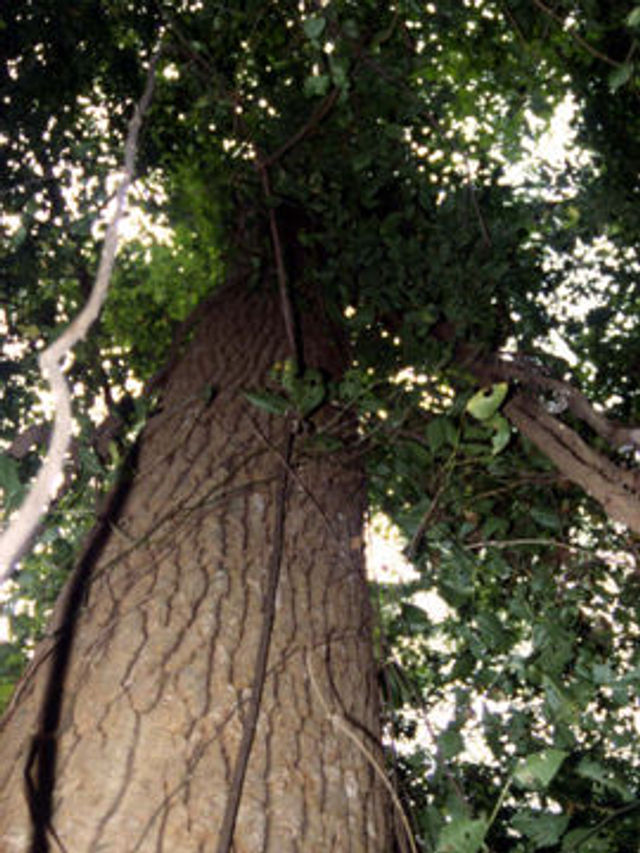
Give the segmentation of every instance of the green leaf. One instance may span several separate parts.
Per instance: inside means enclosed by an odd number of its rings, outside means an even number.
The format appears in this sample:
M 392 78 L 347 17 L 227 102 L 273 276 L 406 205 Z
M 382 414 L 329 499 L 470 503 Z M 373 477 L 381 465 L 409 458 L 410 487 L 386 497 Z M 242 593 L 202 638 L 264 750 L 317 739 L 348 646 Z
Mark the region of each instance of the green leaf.
M 568 753 L 562 750 L 551 748 L 529 756 L 519 762 L 514 774 L 514 778 L 522 787 L 535 790 L 547 788 L 551 781 L 558 771 Z
M 477 620 L 478 628 L 483 639 L 489 648 L 499 650 L 507 643 L 508 636 L 500 621 L 496 615 L 489 611 L 478 613 Z
M 313 97 L 324 96 L 328 91 L 331 83 L 329 75 L 324 74 L 317 75 L 312 75 L 307 77 L 304 82 L 304 94 L 308 97 Z
M 602 764 L 588 757 L 584 757 L 580 762 L 576 768 L 576 773 L 583 778 L 588 779 L 599 784 L 620 795 L 625 802 L 631 802 L 634 798 L 633 794 L 622 780 L 617 777 L 611 770 Z
M 477 853 L 482 847 L 487 830 L 486 821 L 478 819 L 473 820 L 465 818 L 459 818 L 446 826 L 440 834 L 436 853 Z
M 330 56 L 329 61 L 330 70 L 331 74 L 331 78 L 335 86 L 340 89 L 345 89 L 348 83 L 349 61 L 344 57 L 338 57 Z
M 536 849 L 552 846 L 557 843 L 567 829 L 570 819 L 568 815 L 556 814 L 532 814 L 522 813 L 516 815 L 511 822 L 514 828 L 529 838 L 534 844 Z
M 269 392 L 256 392 L 244 391 L 244 396 L 250 403 L 258 408 L 271 414 L 284 415 L 291 409 L 291 403 L 285 398 L 279 395 Z
M 558 516 L 554 510 L 541 507 L 532 506 L 530 510 L 530 516 L 541 526 L 551 530 L 558 531 L 561 527 L 561 522 Z
M 326 25 L 326 19 L 318 16 L 314 16 L 306 19 L 303 23 L 303 30 L 308 38 L 313 41 L 317 40 L 324 30 Z
M 608 81 L 609 88 L 611 92 L 615 92 L 629 81 L 634 71 L 634 64 L 631 62 L 626 62 L 614 70 L 609 74 Z
M 401 618 L 404 625 L 410 633 L 420 633 L 429 631 L 433 626 L 427 614 L 421 607 L 409 602 L 403 602 L 401 612 Z
M 466 406 L 466 410 L 475 418 L 482 421 L 490 419 L 498 410 L 505 398 L 508 392 L 508 383 L 502 382 L 480 390 L 469 400 Z
M 283 386 L 288 392 L 295 409 L 300 415 L 305 416 L 313 412 L 323 401 L 327 392 L 327 387 L 321 372 L 316 369 L 307 369 L 301 377 L 289 372 L 283 372 Z
M 454 729 L 448 729 L 441 734 L 438 738 L 438 746 L 442 756 L 446 760 L 453 758 L 461 752 L 464 748 L 464 741 L 462 735 Z
M 510 440 L 511 435 L 511 431 L 509 423 L 505 417 L 496 413 L 487 423 L 494 429 L 494 434 L 492 438 L 492 455 L 497 455 L 506 447 Z
M 561 850 L 565 853 L 619 853 L 619 847 L 613 848 L 609 840 L 600 834 L 594 834 L 592 829 L 588 827 L 572 829 L 563 839 Z
M 309 437 L 305 443 L 305 447 L 312 452 L 325 453 L 331 453 L 343 449 L 344 445 L 340 439 L 334 436 L 324 433 L 317 433 Z
M 25 488 L 19 478 L 19 468 L 17 460 L 3 453 L 0 457 L 0 488 L 3 493 L 3 502 L 5 513 L 8 514 L 19 505 Z
M 630 27 L 640 27 L 640 6 L 636 6 L 629 14 L 627 18 L 627 25 Z
M 437 453 L 443 445 L 447 444 L 448 436 L 448 432 L 447 425 L 449 420 L 445 417 L 438 417 L 428 422 L 426 429 L 426 438 L 433 453 Z

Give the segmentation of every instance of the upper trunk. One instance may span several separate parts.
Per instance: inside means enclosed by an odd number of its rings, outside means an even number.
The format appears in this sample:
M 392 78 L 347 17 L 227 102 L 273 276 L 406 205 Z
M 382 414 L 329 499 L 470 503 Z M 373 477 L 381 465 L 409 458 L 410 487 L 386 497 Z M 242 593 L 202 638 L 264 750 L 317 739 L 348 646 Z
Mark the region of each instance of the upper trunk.
M 0 740 L 0 849 L 4 851 L 45 850 L 56 836 L 68 851 L 217 851 L 223 821 L 241 746 L 251 746 L 232 847 L 236 851 L 388 851 L 388 806 L 376 770 L 352 735 L 380 760 L 378 708 L 368 600 L 362 557 L 363 475 L 346 457 L 305 453 L 303 435 L 294 436 L 290 466 L 290 421 L 261 412 L 244 399 L 243 389 L 260 387 L 274 362 L 287 356 L 286 338 L 276 300 L 229 289 L 213 301 L 188 352 L 171 374 L 160 410 L 144 430 L 134 479 L 121 507 L 107 519 L 61 601 L 53 622 L 61 630 L 41 647 L 5 719 Z M 337 374 L 344 358 L 325 324 L 317 317 L 302 322 L 305 362 Z M 251 743 L 251 712 L 260 653 L 270 632 L 271 640 L 255 736 Z M 269 587 L 278 577 L 273 625 L 269 631 Z

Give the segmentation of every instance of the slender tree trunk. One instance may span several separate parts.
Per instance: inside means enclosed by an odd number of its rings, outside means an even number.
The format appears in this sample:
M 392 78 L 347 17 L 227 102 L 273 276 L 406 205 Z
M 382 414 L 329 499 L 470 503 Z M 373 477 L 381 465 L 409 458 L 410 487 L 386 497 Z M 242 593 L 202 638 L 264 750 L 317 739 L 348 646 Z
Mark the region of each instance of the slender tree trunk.
M 272 364 L 288 354 L 277 300 L 228 289 L 213 302 L 188 352 L 171 374 L 160 409 L 143 432 L 133 482 L 93 539 L 54 616 L 55 634 L 42 645 L 6 716 L 0 736 L 0 851 L 118 851 L 219 851 L 223 824 L 230 825 L 234 795 L 243 781 L 231 851 L 267 851 L 389 851 L 388 800 L 371 760 L 355 739 L 380 761 L 378 709 L 368 599 L 362 560 L 363 481 L 361 472 L 343 456 L 308 453 L 304 434 L 293 435 L 288 418 L 266 414 L 245 400 L 243 389 L 261 387 Z M 306 362 L 336 375 L 343 366 L 344 354 L 316 316 L 302 324 Z M 259 658 L 269 648 L 261 696 Z M 239 765 L 239 754 L 250 747 L 246 773 Z M 255 728 L 251 716 L 259 698 L 260 708 Z M 273 609 L 268 603 L 277 579 Z

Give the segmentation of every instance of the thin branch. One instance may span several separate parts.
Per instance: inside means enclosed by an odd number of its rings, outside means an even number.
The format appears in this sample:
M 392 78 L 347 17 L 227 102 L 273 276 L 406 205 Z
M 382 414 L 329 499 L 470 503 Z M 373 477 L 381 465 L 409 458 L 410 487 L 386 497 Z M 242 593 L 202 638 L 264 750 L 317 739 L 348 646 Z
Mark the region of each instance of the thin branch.
M 529 48 L 529 44 L 515 16 L 511 11 L 505 0 L 498 0 L 498 4 L 502 9 L 507 20 L 525 48 Z
M 258 646 L 252 687 L 246 716 L 244 720 L 243 733 L 233 771 L 232 778 L 217 846 L 217 853 L 229 853 L 232 848 L 234 831 L 249 759 L 255 736 L 267 671 L 267 666 L 276 609 L 276 597 L 284 552 L 284 531 L 286 515 L 286 503 L 289 480 L 289 475 L 295 435 L 291 423 L 288 427 L 281 478 L 276 500 L 274 543 L 271 555 L 263 606 L 263 618 Z
M 449 478 L 447 476 L 437 489 L 430 503 L 428 508 L 419 523 L 407 549 L 407 556 L 409 560 L 415 559 L 417 551 L 430 522 L 438 508 L 440 499 L 448 483 Z
M 534 5 L 551 18 L 564 30 L 584 49 L 596 58 L 615 68 L 621 67 L 624 63 L 619 62 L 600 52 L 573 30 L 565 29 L 566 24 L 565 19 L 540 0 L 531 0 Z
M 418 525 L 407 550 L 407 557 L 411 560 L 415 559 L 416 553 L 430 522 L 434 515 L 439 505 L 440 500 L 449 483 L 455 464 L 457 452 L 456 446 L 451 453 L 444 466 L 444 471 L 442 480 L 435 493 L 427 510 Z
M 622 816 L 629 813 L 640 809 L 640 800 L 635 800 L 614 811 L 593 827 L 577 840 L 566 847 L 567 853 L 578 850 L 585 845 L 587 841 L 595 836 L 605 828 L 608 824 Z
M 564 550 L 570 553 L 592 553 L 592 549 L 584 548 L 567 544 L 558 540 L 539 538 L 519 538 L 510 540 L 485 540 L 469 543 L 465 543 L 465 547 L 469 550 L 477 550 L 485 548 L 489 548 L 504 549 L 521 546 L 547 546 Z
M 325 97 L 304 125 L 297 131 L 279 148 L 275 152 L 264 159 L 261 165 L 264 167 L 269 167 L 279 160 L 288 150 L 296 145 L 304 139 L 324 118 L 329 112 L 333 106 L 337 98 L 340 91 L 338 87 L 334 87 Z
M 117 191 L 116 210 L 106 232 L 97 273 L 90 297 L 82 310 L 67 328 L 39 357 L 39 364 L 42 375 L 48 379 L 55 408 L 53 428 L 47 456 L 41 467 L 28 495 L 17 514 L 0 538 L 0 584 L 11 576 L 16 564 L 26 552 L 39 521 L 54 496 L 63 473 L 64 463 L 72 433 L 73 420 L 70 394 L 64 374 L 64 360 L 76 344 L 85 338 L 89 329 L 98 316 L 107 293 L 114 264 L 118 241 L 118 229 L 124 213 L 128 188 L 133 180 L 138 138 L 144 114 L 148 108 L 152 97 L 156 67 L 160 54 L 159 49 L 151 60 L 144 91 L 130 121 L 125 145 L 124 174 Z
M 397 811 L 407 838 L 412 853 L 419 853 L 417 848 L 408 818 L 396 791 L 390 781 L 385 770 L 377 758 L 351 729 L 342 715 L 332 711 L 324 697 L 316 679 L 312 666 L 309 652 L 305 649 L 305 662 L 310 681 L 314 691 L 318 698 L 322 708 L 330 722 L 349 739 L 364 756 L 370 764 L 388 792 Z
M 430 718 L 426 702 L 420 692 L 406 675 L 403 666 L 390 650 L 389 655 L 389 662 L 396 666 L 396 675 L 402 682 L 406 690 L 411 694 L 415 706 L 419 712 L 426 729 L 435 746 L 434 761 L 441 766 L 454 794 L 458 799 L 466 815 L 471 817 L 471 810 L 469 802 L 460 784 L 451 770 L 450 762 L 443 757 L 441 748 L 438 742 L 438 736 Z
M 302 362 L 300 349 L 289 291 L 282 247 L 275 209 L 270 205 L 269 210 L 269 220 L 272 242 L 276 264 L 277 276 L 281 306 L 287 339 L 291 356 L 299 369 Z M 271 189 L 267 167 L 259 160 L 258 168 L 266 201 L 268 204 L 271 199 Z
M 291 354 L 298 368 L 302 365 L 302 354 L 289 293 L 289 289 L 275 207 L 269 206 L 269 220 L 272 244 L 274 251 L 281 304 L 286 333 Z M 272 155 L 264 155 L 257 149 L 257 166 L 266 202 L 269 203 L 272 197 L 269 174 L 269 167 L 280 159 L 284 154 L 303 140 L 325 117 L 332 110 L 340 90 L 335 86 L 314 111 L 306 123 L 297 131 L 278 149 Z

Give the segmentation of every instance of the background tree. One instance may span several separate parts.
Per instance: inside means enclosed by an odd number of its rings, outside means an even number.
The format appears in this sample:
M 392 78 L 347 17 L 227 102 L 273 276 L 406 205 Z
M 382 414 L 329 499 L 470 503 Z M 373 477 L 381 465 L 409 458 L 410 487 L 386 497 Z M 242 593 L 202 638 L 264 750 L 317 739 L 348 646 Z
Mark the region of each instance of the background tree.
M 379 773 L 369 624 L 360 576 L 361 465 L 367 469 L 368 506 L 388 513 L 403 533 L 416 574 L 404 585 L 373 584 L 376 649 L 389 767 L 420 850 L 633 850 L 637 835 L 638 566 L 637 385 L 638 88 L 634 62 L 640 16 L 630 3 L 470 1 L 437 4 L 344 2 L 294 8 L 287 3 L 198 4 L 31 3 L 3 13 L 3 284 L 2 484 L 6 514 L 19 502 L 47 436 L 38 406 L 37 352 L 80 307 L 92 280 L 102 232 L 95 219 L 109 197 L 130 111 L 159 38 L 164 45 L 156 92 L 143 140 L 135 202 L 143 222 L 125 248 L 103 317 L 70 366 L 78 424 L 67 479 L 6 604 L 12 635 L 1 649 L 6 693 L 31 653 L 71 564 L 77 563 L 53 626 L 7 711 L 2 735 L 7 817 L 22 813 L 13 847 L 43 849 L 58 839 L 70 849 L 94 849 L 98 840 L 134 850 L 153 844 L 223 850 L 239 802 L 236 849 L 389 849 L 390 814 Z M 567 93 L 573 97 L 577 152 L 556 167 L 539 160 L 519 182 L 515 171 Z M 81 557 L 77 545 L 95 522 L 95 495 L 123 468 L 132 486 L 117 485 Z M 215 572 L 256 564 L 234 597 Z M 297 771 L 308 781 L 296 803 L 282 793 Z M 448 607 L 441 616 L 424 605 L 435 590 Z M 291 768 L 287 736 L 294 728 L 299 752 Z M 550 347 L 553 333 L 565 342 L 564 357 Z M 28 765 L 26 801 L 17 781 Z M 268 553 L 268 572 L 253 556 Z

